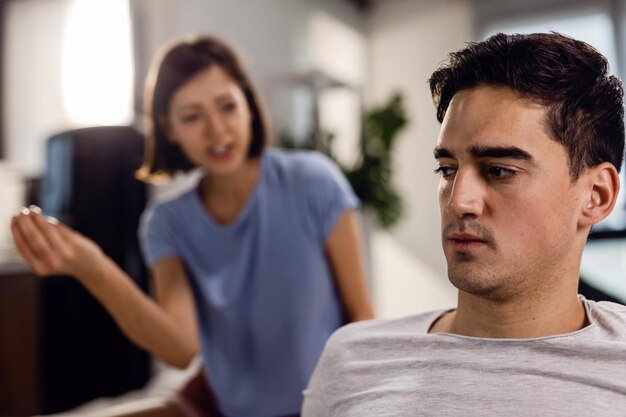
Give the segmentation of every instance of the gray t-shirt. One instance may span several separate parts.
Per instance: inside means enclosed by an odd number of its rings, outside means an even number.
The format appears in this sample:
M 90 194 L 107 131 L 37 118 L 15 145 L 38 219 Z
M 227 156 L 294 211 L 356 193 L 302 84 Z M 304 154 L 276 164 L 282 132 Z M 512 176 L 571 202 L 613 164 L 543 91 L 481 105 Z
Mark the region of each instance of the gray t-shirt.
M 626 307 L 618 304 L 583 300 L 591 325 L 573 333 L 530 339 L 492 339 L 468 337 L 444 333 L 428 334 L 428 330 L 443 310 L 395 320 L 377 320 L 350 324 L 335 332 L 328 342 L 308 387 L 304 392 L 305 397 L 303 417 L 464 416 L 626 416 Z

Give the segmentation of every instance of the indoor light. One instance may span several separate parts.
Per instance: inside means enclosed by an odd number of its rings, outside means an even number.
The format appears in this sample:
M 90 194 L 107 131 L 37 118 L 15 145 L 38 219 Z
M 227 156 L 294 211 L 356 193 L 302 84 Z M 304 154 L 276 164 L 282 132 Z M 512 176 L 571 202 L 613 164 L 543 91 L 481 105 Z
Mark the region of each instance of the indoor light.
M 103 125 L 126 124 L 130 122 L 132 115 L 133 64 L 132 57 L 130 15 L 128 0 L 73 0 L 69 13 L 63 45 L 62 76 L 63 102 L 69 120 L 80 125 Z

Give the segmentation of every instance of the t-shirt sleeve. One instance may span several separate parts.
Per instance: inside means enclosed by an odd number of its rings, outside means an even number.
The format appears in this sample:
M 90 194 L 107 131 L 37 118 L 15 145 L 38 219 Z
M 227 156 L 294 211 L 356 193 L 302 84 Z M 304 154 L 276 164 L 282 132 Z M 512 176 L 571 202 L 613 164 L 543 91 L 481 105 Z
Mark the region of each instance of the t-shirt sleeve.
M 338 167 L 326 156 L 317 152 L 307 153 L 307 158 L 302 160 L 299 169 L 301 183 L 298 188 L 305 194 L 303 198 L 308 209 L 308 215 L 317 236 L 321 241 L 325 241 L 333 229 L 341 214 L 347 210 L 359 207 L 360 203 L 349 183 Z
M 179 256 L 175 243 L 172 221 L 167 215 L 167 211 L 161 205 L 152 205 L 146 209 L 142 216 L 139 231 L 139 238 L 144 259 L 148 266 L 152 266 L 160 259 L 167 256 Z
M 329 417 L 330 413 L 328 403 L 330 399 L 327 392 L 327 388 L 331 381 L 329 381 L 329 372 L 333 367 L 333 358 L 329 351 L 331 350 L 327 344 L 318 362 L 307 387 L 303 392 L 303 396 L 302 417 Z
M 326 400 L 320 389 L 320 385 L 324 382 L 320 381 L 323 370 L 319 369 L 319 365 L 311 380 L 309 387 L 303 391 L 303 395 L 304 399 L 302 409 L 302 417 L 326 417 L 331 416 L 326 405 Z
M 350 365 L 353 353 L 345 344 L 346 339 L 350 340 L 354 323 L 343 327 L 334 332 L 328 340 L 306 388 L 303 392 L 304 400 L 303 404 L 302 417 L 329 417 L 336 414 L 336 406 L 344 400 L 343 396 L 346 394 L 347 373 L 344 367 Z

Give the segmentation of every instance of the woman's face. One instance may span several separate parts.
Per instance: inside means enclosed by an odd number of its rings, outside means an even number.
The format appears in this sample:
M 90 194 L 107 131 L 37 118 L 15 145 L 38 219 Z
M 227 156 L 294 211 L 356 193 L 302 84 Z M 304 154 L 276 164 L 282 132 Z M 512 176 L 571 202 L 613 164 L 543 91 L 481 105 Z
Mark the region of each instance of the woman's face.
M 238 84 L 218 65 L 213 65 L 191 78 L 175 91 L 170 102 L 169 113 L 166 125 L 169 139 L 180 146 L 187 158 L 194 164 L 217 176 L 227 176 L 237 173 L 246 162 L 251 139 L 251 113 L 244 94 Z

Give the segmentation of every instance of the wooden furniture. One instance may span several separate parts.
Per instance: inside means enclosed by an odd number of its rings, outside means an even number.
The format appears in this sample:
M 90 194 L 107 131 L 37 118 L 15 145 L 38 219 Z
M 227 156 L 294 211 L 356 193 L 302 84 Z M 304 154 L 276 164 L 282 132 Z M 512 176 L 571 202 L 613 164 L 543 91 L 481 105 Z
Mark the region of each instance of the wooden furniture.
M 0 261 L 0 416 L 30 416 L 64 411 L 101 396 L 115 396 L 144 385 L 149 376 L 149 356 L 137 347 L 123 334 L 109 315 L 91 295 L 73 278 L 63 276 L 43 278 L 37 277 L 22 263 Z
M 38 379 L 39 360 L 38 353 L 39 338 L 38 323 L 39 308 L 38 289 L 39 279 L 24 265 L 17 262 L 0 261 L 0 416 L 17 415 L 33 415 L 42 411 L 40 401 Z
M 103 307 L 72 277 L 58 276 L 39 279 L 20 263 L 1 259 L 4 255 L 0 252 L 0 416 L 61 412 L 101 396 L 115 396 L 144 385 L 149 378 L 149 356 L 127 339 Z M 137 233 L 140 216 L 146 205 L 147 187 L 133 176 L 141 163 L 144 151 L 144 139 L 142 134 L 130 126 L 105 126 L 66 131 L 48 138 L 46 150 L 46 167 L 43 174 L 39 203 L 46 214 L 54 216 L 96 242 L 131 278 L 142 290 L 147 291 L 147 274 L 141 257 Z

